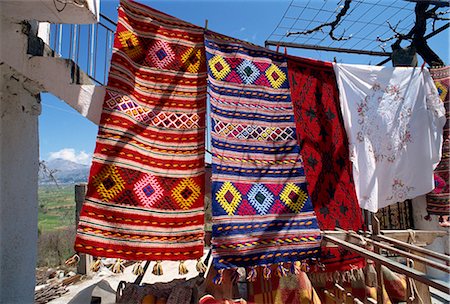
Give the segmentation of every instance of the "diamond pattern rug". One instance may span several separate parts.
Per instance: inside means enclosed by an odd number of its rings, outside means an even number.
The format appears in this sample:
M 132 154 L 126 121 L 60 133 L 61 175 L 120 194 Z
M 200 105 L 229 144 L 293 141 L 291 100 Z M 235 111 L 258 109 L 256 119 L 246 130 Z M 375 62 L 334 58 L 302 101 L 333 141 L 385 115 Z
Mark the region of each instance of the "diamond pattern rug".
M 206 53 L 211 106 L 212 138 L 212 200 L 213 220 L 212 249 L 213 263 L 216 269 L 278 264 L 308 259 L 318 255 L 321 237 L 310 199 L 307 193 L 304 171 L 296 138 L 294 117 L 287 78 L 287 62 L 284 56 L 253 45 L 208 31 L 205 35 Z
M 204 157 L 204 139 L 206 96 L 206 74 L 203 29 L 131 1 L 121 1 L 117 28 L 108 83 L 86 197 L 81 213 L 75 245 L 76 251 L 90 254 L 94 256 L 121 258 L 128 260 L 182 260 L 199 258 L 203 255 Z

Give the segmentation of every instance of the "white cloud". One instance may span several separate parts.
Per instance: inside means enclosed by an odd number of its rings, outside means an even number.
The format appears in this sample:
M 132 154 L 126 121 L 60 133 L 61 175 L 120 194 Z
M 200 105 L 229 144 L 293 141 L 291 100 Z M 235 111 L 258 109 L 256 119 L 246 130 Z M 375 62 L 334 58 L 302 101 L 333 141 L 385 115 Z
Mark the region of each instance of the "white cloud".
M 71 161 L 76 163 L 89 165 L 91 161 L 91 155 L 85 152 L 86 151 L 81 151 L 78 153 L 72 148 L 65 148 L 58 151 L 49 153 L 49 160 L 57 159 L 57 158 Z
M 246 28 L 245 27 L 241 27 L 240 30 L 240 32 L 242 32 L 246 30 Z

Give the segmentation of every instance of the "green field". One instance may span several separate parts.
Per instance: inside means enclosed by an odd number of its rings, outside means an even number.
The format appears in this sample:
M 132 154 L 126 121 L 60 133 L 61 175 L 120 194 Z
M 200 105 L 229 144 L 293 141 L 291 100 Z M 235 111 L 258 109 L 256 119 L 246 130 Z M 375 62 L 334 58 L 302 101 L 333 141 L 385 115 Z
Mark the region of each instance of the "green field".
M 74 189 L 74 185 L 62 185 L 58 186 L 54 185 L 47 186 L 39 186 L 38 197 L 39 205 L 38 224 L 40 231 L 52 231 L 56 229 L 70 226 L 75 224 L 75 210 Z

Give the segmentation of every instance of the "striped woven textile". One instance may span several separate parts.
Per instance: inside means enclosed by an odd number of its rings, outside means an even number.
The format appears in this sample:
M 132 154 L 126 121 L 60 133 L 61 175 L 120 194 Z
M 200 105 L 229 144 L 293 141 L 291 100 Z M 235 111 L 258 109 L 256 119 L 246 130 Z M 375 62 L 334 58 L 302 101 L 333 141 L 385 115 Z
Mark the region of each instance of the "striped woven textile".
M 337 228 L 356 231 L 363 229 L 362 213 L 357 200 L 352 174 L 352 166 L 349 155 L 348 142 L 340 110 L 339 97 L 335 74 L 331 63 L 289 56 L 288 61 L 288 71 L 296 123 L 296 130 L 301 149 L 308 184 L 307 188 L 317 217 L 320 230 L 333 230 Z M 325 265 L 325 272 L 346 271 L 364 266 L 364 259 L 358 255 L 342 248 L 322 247 L 321 263 Z
M 81 213 L 75 244 L 75 250 L 96 256 L 120 258 L 131 260 L 184 260 L 198 258 L 203 255 L 204 149 L 205 112 L 206 104 L 206 74 L 203 29 L 131 1 L 121 1 L 119 16 L 107 88 L 86 197 Z
M 290 98 L 286 57 L 263 48 L 207 31 L 205 40 L 211 108 L 212 158 L 212 207 L 213 211 L 212 244 L 213 263 L 216 269 L 276 264 L 304 259 L 317 256 L 321 238 L 316 219 L 307 191 L 302 160 L 296 138 L 294 115 Z
M 446 113 L 446 123 L 444 127 L 443 139 L 442 156 L 441 160 L 434 172 L 435 189 L 427 195 L 427 210 L 428 214 L 443 216 L 450 216 L 450 201 L 449 174 L 450 166 L 449 168 L 450 156 L 450 126 L 449 122 L 450 112 L 450 107 L 449 103 L 450 95 L 449 91 L 450 85 L 450 67 L 442 67 L 444 68 L 431 69 L 430 73 L 434 81 L 440 97 L 444 105 Z

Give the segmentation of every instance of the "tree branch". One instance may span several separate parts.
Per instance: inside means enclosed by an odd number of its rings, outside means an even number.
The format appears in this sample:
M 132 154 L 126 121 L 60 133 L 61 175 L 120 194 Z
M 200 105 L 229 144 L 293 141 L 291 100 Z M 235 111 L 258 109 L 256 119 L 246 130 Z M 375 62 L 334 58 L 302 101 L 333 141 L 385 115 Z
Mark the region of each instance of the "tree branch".
M 334 40 L 338 41 L 347 40 L 351 38 L 351 35 L 347 37 L 344 37 L 345 31 L 345 29 L 343 33 L 340 37 L 335 37 L 334 32 L 339 24 L 341 20 L 346 14 L 350 8 L 350 4 L 353 0 L 345 0 L 345 1 L 344 5 L 340 11 L 336 16 L 335 20 L 331 22 L 324 23 L 310 30 L 295 32 L 289 32 L 285 35 L 288 37 L 292 35 L 306 35 L 319 31 L 323 31 L 322 29 L 329 26 L 331 29 L 329 33 L 329 36 Z
M 424 37 L 426 32 L 427 24 L 427 19 L 433 19 L 433 31 L 434 29 L 436 20 L 443 20 L 447 19 L 440 16 L 450 13 L 450 11 L 442 12 L 438 12 L 438 9 L 443 7 L 446 5 L 440 4 L 433 5 L 433 8 L 429 9 L 430 3 L 429 1 L 413 1 L 416 2 L 415 11 L 415 23 L 412 29 L 406 34 L 400 33 L 397 29 L 400 22 L 393 26 L 389 22 L 387 22 L 394 35 L 388 38 L 377 37 L 377 41 L 384 43 L 392 40 L 396 40 L 391 46 L 393 50 L 400 48 L 401 41 L 410 40 L 412 45 L 416 48 L 417 52 L 430 66 L 443 65 L 443 61 L 439 57 L 428 45 L 427 41 Z
M 377 41 L 382 42 L 387 42 L 396 39 L 401 40 L 399 41 L 406 40 L 410 40 L 414 37 L 413 36 L 415 29 L 415 25 L 407 34 L 403 34 L 397 31 L 397 27 L 398 27 L 401 21 L 401 20 L 394 26 L 393 27 L 389 21 L 387 21 L 389 28 L 396 34 L 388 38 L 384 39 L 380 37 L 377 37 Z

